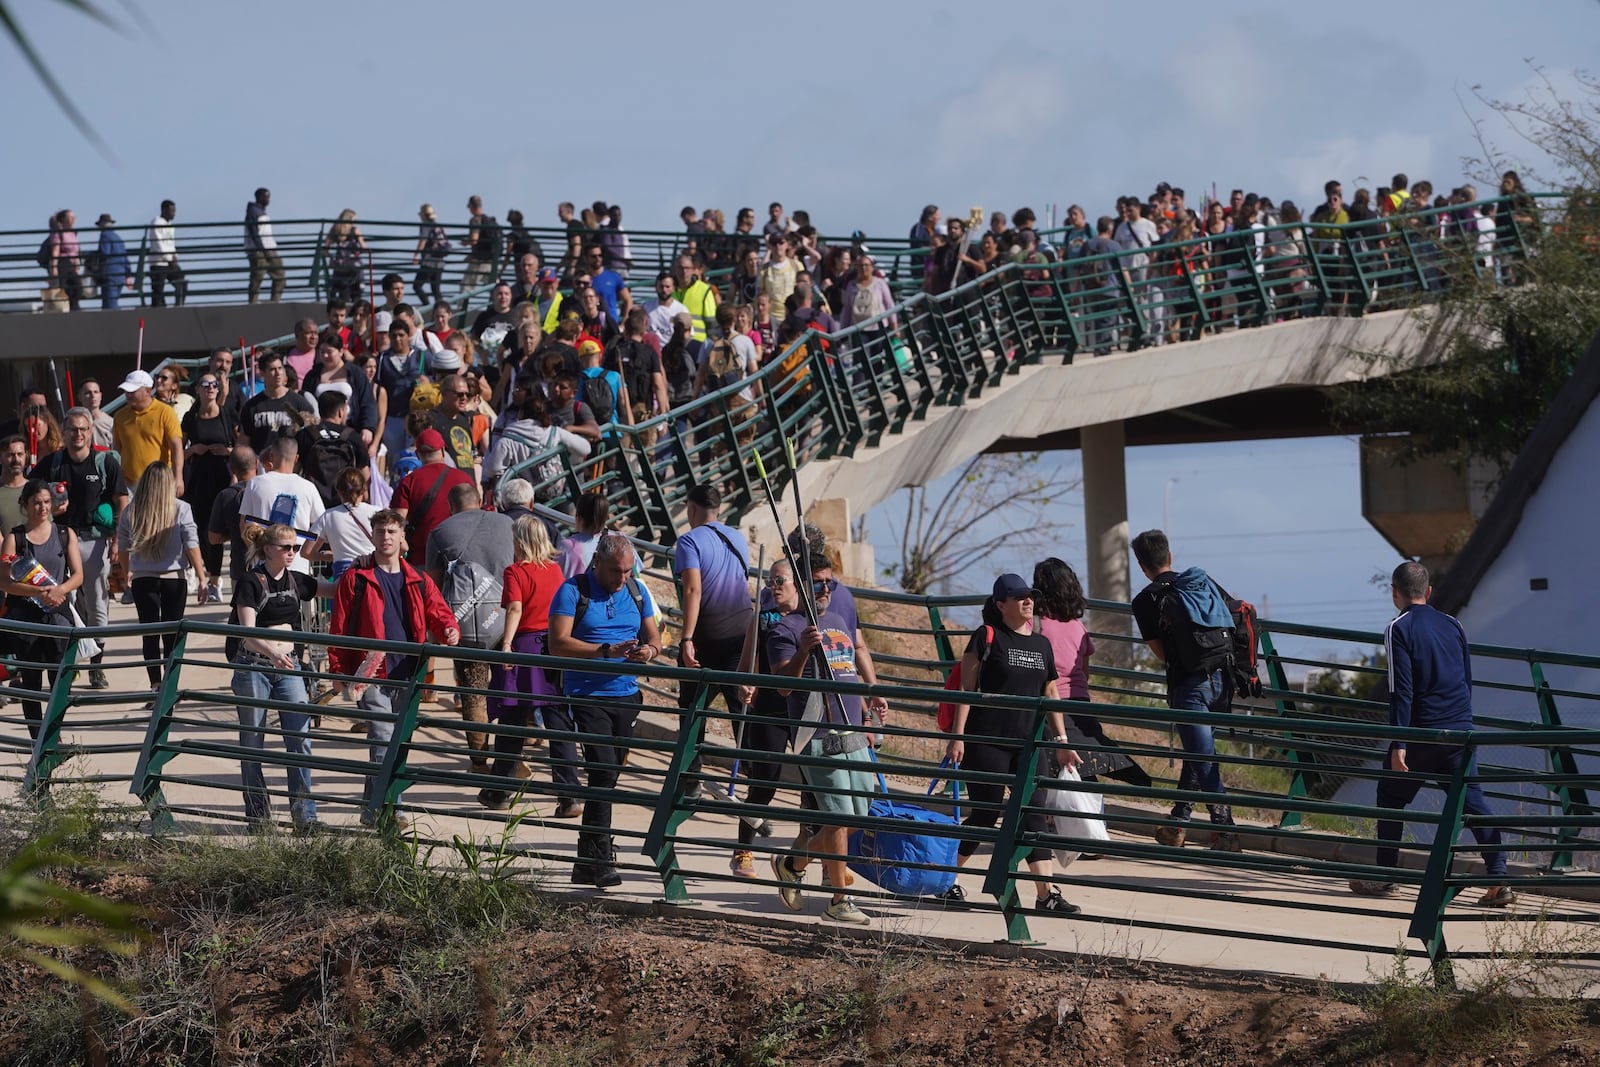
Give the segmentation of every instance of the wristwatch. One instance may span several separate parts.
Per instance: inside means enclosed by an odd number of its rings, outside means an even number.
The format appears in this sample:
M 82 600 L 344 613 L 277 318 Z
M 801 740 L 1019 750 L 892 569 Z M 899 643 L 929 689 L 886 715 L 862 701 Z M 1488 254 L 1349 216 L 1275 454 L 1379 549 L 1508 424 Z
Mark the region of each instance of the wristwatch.
M 612 647 L 610 643 L 604 643 L 599 646 L 599 658 L 607 659 L 611 658 L 611 651 Z

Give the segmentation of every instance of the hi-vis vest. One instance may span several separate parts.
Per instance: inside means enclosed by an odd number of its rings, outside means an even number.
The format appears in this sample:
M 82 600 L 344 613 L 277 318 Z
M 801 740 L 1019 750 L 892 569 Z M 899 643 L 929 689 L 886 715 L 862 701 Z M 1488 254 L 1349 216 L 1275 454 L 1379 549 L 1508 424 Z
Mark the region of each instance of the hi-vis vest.
M 676 291 L 674 297 L 688 309 L 692 321 L 691 338 L 697 341 L 705 341 L 709 324 L 715 319 L 717 305 L 716 290 L 701 279 L 693 283 L 685 289 Z
M 562 294 L 557 292 L 551 302 L 549 309 L 544 318 L 542 325 L 543 333 L 548 336 L 553 335 L 560 317 L 563 300 Z

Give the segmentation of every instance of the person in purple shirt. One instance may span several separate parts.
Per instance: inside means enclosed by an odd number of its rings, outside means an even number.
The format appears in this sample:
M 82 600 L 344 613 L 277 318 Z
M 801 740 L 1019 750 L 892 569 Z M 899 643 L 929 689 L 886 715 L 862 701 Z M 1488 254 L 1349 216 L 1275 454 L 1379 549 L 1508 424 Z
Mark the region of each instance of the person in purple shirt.
M 1391 599 L 1399 615 L 1386 627 L 1385 644 L 1389 673 L 1390 726 L 1450 730 L 1472 729 L 1470 650 L 1461 623 L 1427 604 L 1432 592 L 1427 569 L 1417 562 L 1400 563 L 1392 574 Z M 1475 773 L 1472 752 L 1462 745 L 1396 740 L 1389 745 L 1388 770 L 1448 778 L 1462 771 L 1463 760 L 1468 777 Z M 1378 782 L 1376 803 L 1381 808 L 1402 810 L 1413 800 L 1424 782 L 1415 778 L 1385 777 Z M 1507 870 L 1506 853 L 1489 847 L 1502 845 L 1502 834 L 1497 826 L 1472 826 L 1473 835 L 1481 846 L 1487 875 L 1503 879 Z M 1397 867 L 1402 820 L 1386 817 L 1377 821 L 1377 865 Z M 1463 812 L 1474 817 L 1493 814 L 1479 785 L 1475 781 L 1464 788 Z M 1393 882 L 1357 879 L 1350 882 L 1350 890 L 1360 896 L 1393 896 L 1395 889 Z M 1478 902 L 1482 907 L 1505 907 L 1516 901 L 1516 893 L 1503 884 L 1489 887 Z
M 738 670 L 748 625 L 753 611 L 748 583 L 749 547 L 741 532 L 716 520 L 722 497 L 717 486 L 702 482 L 689 490 L 686 507 L 689 531 L 677 540 L 674 550 L 674 569 L 681 585 L 683 624 L 678 665 L 693 669 Z M 698 682 L 684 681 L 679 684 L 679 708 L 686 713 L 712 698 Z M 744 715 L 747 706 L 735 684 L 719 687 L 730 716 Z M 684 794 L 690 799 L 700 796 L 703 782 L 694 777 Z M 698 754 L 688 770 L 697 775 L 700 764 Z

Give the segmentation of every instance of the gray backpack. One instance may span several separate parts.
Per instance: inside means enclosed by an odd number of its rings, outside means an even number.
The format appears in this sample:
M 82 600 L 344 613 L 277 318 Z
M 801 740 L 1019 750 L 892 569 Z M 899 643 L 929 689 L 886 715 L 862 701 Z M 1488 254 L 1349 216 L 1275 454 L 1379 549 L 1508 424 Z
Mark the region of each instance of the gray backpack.
M 501 576 L 491 574 L 478 563 L 456 559 L 446 564 L 441 594 L 455 616 L 461 634 L 460 644 L 467 647 L 487 648 L 496 647 L 504 635 L 505 613 L 501 604 L 503 591 Z

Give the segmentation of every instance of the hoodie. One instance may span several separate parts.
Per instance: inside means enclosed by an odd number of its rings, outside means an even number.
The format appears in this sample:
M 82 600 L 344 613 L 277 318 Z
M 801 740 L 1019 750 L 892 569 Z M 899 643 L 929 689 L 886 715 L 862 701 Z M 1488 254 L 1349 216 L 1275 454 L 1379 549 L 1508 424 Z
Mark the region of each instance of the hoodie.
M 521 419 L 510 423 L 496 437 L 484 462 L 483 476 L 486 482 L 493 482 L 507 471 L 557 443 L 563 445 L 574 461 L 586 459 L 592 450 L 588 440 L 561 427 L 547 427 L 532 419 Z
M 1172 575 L 1170 582 L 1174 591 L 1178 594 L 1187 614 L 1197 627 L 1206 628 L 1228 627 L 1233 625 L 1233 619 L 1220 590 L 1203 569 L 1192 567 L 1183 572 Z

